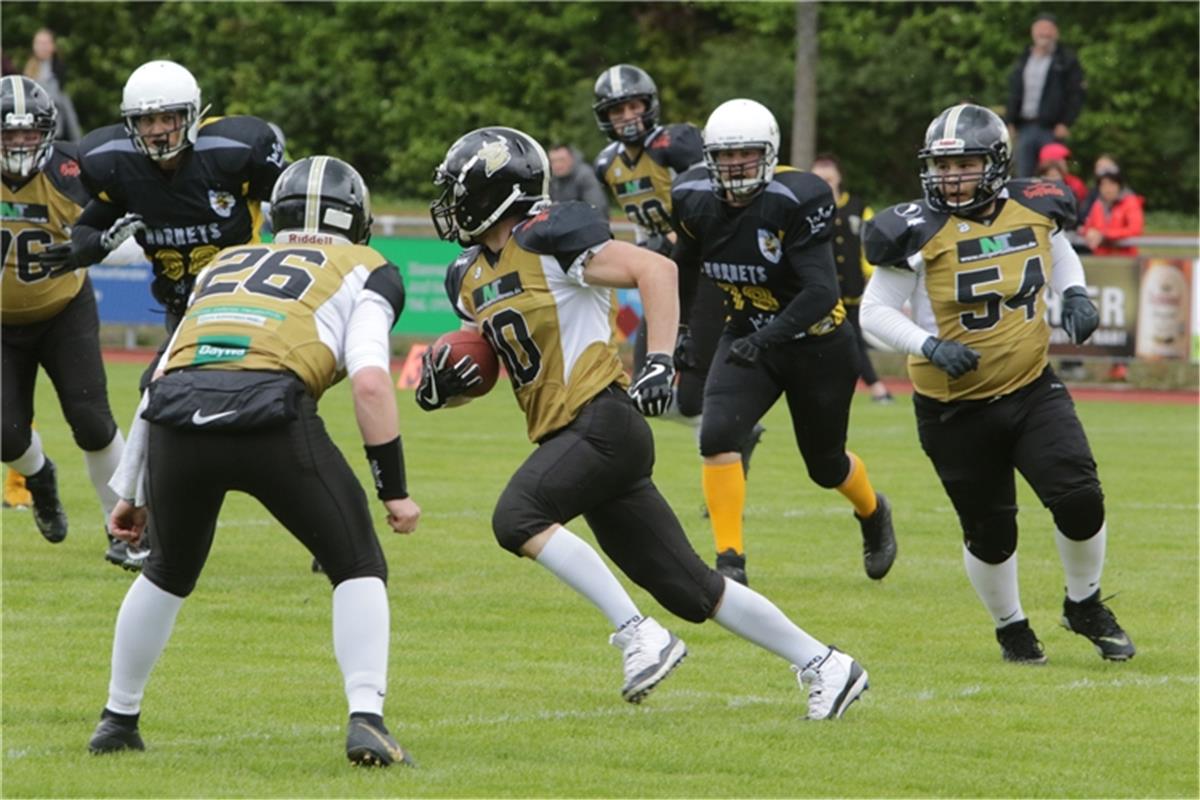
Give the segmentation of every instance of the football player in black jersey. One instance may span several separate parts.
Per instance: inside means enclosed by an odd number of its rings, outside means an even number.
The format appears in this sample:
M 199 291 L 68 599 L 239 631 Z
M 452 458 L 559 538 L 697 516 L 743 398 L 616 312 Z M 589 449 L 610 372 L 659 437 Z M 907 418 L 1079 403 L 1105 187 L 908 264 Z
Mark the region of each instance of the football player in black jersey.
M 853 658 L 805 634 L 765 597 L 712 571 L 696 554 L 675 514 L 653 483 L 654 441 L 643 415 L 658 416 L 669 406 L 674 372 L 671 353 L 678 321 L 677 274 L 669 258 L 612 238 L 606 217 L 584 202 L 547 205 L 547 159 L 538 142 L 513 128 L 487 127 L 466 134 L 451 146 L 434 179 L 444 192 L 431 208 L 438 235 L 467 247 L 447 271 L 448 297 L 467 328 L 481 331 L 504 362 L 536 448 L 514 474 L 493 510 L 493 530 L 499 544 L 511 553 L 533 559 L 596 606 L 615 629 L 609 640 L 623 651 L 624 699 L 637 704 L 687 655 L 683 641 L 654 620 L 644 616 L 595 550 L 565 526 L 582 515 L 605 552 L 627 576 L 673 613 L 696 624 L 708 619 L 790 661 L 808 689 L 808 718 L 835 719 L 867 688 L 867 674 Z M 650 354 L 630 387 L 616 347 L 614 287 L 635 287 L 642 293 L 648 324 Z M 425 355 L 416 401 L 426 411 L 464 402 L 463 392 L 480 379 L 469 356 L 450 364 L 447 347 Z
M 138 726 L 142 700 L 151 671 L 170 638 L 178 611 L 195 587 L 213 543 L 221 506 L 228 491 L 244 491 L 259 500 L 324 566 L 332 587 L 333 648 L 343 676 L 349 715 L 345 754 L 356 765 L 383 766 L 412 763 L 383 723 L 390 630 L 386 564 L 363 489 L 318 416 L 317 403 L 323 392 L 346 376 L 353 396 L 355 416 L 388 525 L 399 534 L 416 530 L 421 510 L 408 493 L 393 384 L 389 374 L 389 333 L 404 306 L 404 288 L 397 268 L 369 246 L 371 218 L 368 189 L 355 169 L 338 159 L 318 155 L 297 162 L 281 175 L 270 201 L 275 242 L 225 248 L 202 274 L 184 320 L 174 334 L 139 408 L 125 454 L 111 484 L 122 497 L 111 517 L 114 533 L 137 544 L 149 516 L 158 530 L 156 546 L 124 598 L 116 621 L 107 701 L 88 748 L 94 754 L 144 749 Z
M 1092 453 L 1067 388 L 1048 366 L 1047 287 L 1059 295 L 1062 326 L 1074 343 L 1082 344 L 1098 326 L 1098 313 L 1088 297 L 1082 265 L 1066 237 L 1076 211 L 1072 192 L 1059 182 L 1008 179 L 1011 153 L 1006 125 L 987 108 L 963 103 L 944 110 L 929 126 L 919 153 L 924 199 L 888 208 L 867 224 L 864 237 L 867 259 L 877 266 L 861 307 L 864 329 L 908 355 L 919 438 L 957 512 L 963 533 L 965 568 L 970 581 L 993 620 L 1004 660 L 1039 665 L 1047 659 L 1021 605 L 1017 573 L 1017 507 L 1014 469 L 1020 472 L 1053 516 L 1066 587 L 1061 624 L 1090 640 L 1104 659 L 1123 661 L 1135 655 L 1135 647 L 1099 595 L 1106 545 L 1105 502 Z M 911 300 L 913 318 L 900 311 Z
M 37 82 L 22 76 L 5 76 L 0 83 L 0 113 L 3 119 L 2 169 L 3 185 L 3 268 L 0 310 L 3 375 L 2 389 L 3 462 L 24 477 L 32 496 L 33 517 L 40 533 L 51 542 L 61 542 L 68 533 L 68 520 L 57 493 L 56 465 L 44 454 L 38 434 L 32 427 L 36 379 L 39 365 L 52 381 L 75 441 L 81 450 L 106 518 L 118 499 L 106 485 L 121 456 L 124 440 L 110 409 L 98 334 L 99 326 L 92 284 L 84 271 L 54 276 L 31 257 L 47 246 L 66 241 L 71 226 L 90 197 L 80 182 L 75 144 L 52 143 L 58 113 L 50 95 Z M 145 551 L 130 551 L 124 542 L 111 539 L 106 558 L 129 569 L 139 567 Z
M 635 226 L 637 244 L 669 256 L 677 239 L 671 221 L 671 185 L 676 176 L 703 162 L 703 142 L 699 131 L 691 123 L 659 124 L 660 102 L 655 82 L 647 72 L 633 65 L 617 64 L 603 71 L 595 82 L 593 112 L 600 130 L 612 141 L 599 155 L 594 166 L 599 180 L 611 190 L 616 201 Z M 705 276 L 698 283 L 695 302 L 681 329 L 681 335 L 688 335 L 693 343 L 695 366 L 679 372 L 676 399 L 677 412 L 686 420 L 698 426 L 703 408 L 703 391 L 707 373 L 723 327 L 725 315 L 723 293 Z M 748 472 L 751 455 L 764 430 L 757 425 L 741 446 L 743 472 Z M 643 319 L 635 343 L 634 370 L 643 368 L 646 352 L 646 327 Z
M 132 73 L 124 86 L 121 110 L 124 123 L 100 128 L 86 135 L 79 148 L 83 180 L 93 196 L 71 234 L 71 246 L 54 248 L 42 260 L 57 270 L 93 264 L 133 235 L 153 265 L 152 294 L 165 307 L 167 331 L 176 328 L 197 274 L 223 247 L 259 241 L 262 222 L 260 204 L 267 199 L 284 165 L 283 144 L 270 124 L 253 116 L 205 117 L 208 107 L 201 107 L 201 91 L 192 74 L 180 64 L 162 60 L 145 63 Z
M 859 371 L 855 336 L 845 321 L 829 239 L 836 205 L 828 185 L 814 175 L 778 165 L 779 130 L 772 112 L 754 100 L 736 99 L 723 104 L 711 113 L 704 131 L 705 164 L 677 177 L 672 192 L 678 242 L 675 251 L 686 304 L 701 271 L 726 293 L 727 321 L 706 381 L 700 446 L 703 459 L 703 488 L 716 540 L 718 569 L 735 580 L 746 581 L 742 515 L 747 484 L 739 463 L 739 444 L 782 394 L 786 396 L 796 439 L 810 478 L 821 487 L 839 490 L 852 504 L 861 530 L 865 570 L 871 579 L 883 579 L 895 559 L 896 549 L 889 502 L 871 486 L 864 461 L 845 449 L 850 406 Z M 676 351 L 681 368 L 696 359 L 685 336 Z

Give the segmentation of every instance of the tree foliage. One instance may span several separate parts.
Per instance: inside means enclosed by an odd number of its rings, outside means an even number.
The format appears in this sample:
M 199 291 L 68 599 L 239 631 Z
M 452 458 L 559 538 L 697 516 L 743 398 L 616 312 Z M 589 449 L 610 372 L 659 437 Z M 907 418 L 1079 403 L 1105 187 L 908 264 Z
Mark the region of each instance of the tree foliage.
M 377 192 L 414 197 L 430 196 L 429 176 L 451 142 L 467 130 L 490 123 L 519 127 L 544 140 L 571 141 L 592 155 L 605 144 L 590 113 L 592 81 L 607 65 L 632 62 L 649 70 L 660 86 L 665 120 L 702 123 L 714 105 L 738 95 L 756 98 L 774 109 L 784 131 L 785 160 L 791 117 L 795 12 L 789 3 L 207 3 L 40 3 L 7 3 L 3 31 L 3 51 L 22 65 L 34 30 L 45 24 L 55 30 L 70 73 L 69 89 L 85 129 L 116 122 L 122 83 L 134 67 L 151 58 L 175 59 L 194 71 L 215 114 L 251 113 L 277 122 L 286 133 L 291 157 L 327 152 L 355 162 Z M 818 148 L 839 154 L 850 184 L 880 205 L 917 194 L 915 154 L 927 123 L 942 107 L 966 98 L 1000 110 L 1006 99 L 1007 75 L 1026 43 L 1034 7 L 1023 3 L 829 3 L 820 4 Z M 1085 173 L 1100 152 L 1113 153 L 1151 208 L 1195 213 L 1198 193 L 1198 5 L 1170 2 L 1131 4 L 1051 3 L 1040 7 L 1058 14 L 1063 43 L 1077 51 L 1088 76 L 1088 99 L 1070 141 L 1077 171 Z

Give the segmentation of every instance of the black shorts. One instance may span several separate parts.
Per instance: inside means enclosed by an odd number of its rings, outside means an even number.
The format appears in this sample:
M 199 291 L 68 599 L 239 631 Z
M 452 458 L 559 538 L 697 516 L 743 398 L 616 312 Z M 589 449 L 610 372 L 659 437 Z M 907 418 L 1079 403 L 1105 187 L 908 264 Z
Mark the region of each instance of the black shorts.
M 845 324 L 826 336 L 804 339 L 763 350 L 755 367 L 745 367 L 725 361 L 735 334 L 723 334 L 711 366 L 705 389 L 705 412 L 701 428 L 701 454 L 707 456 L 738 451 L 754 426 L 783 394 L 788 404 L 796 441 L 812 480 L 827 488 L 840 484 L 846 477 L 850 466 L 845 450 L 850 407 L 859 373 L 857 343 L 851 327 Z
M 1020 472 L 1046 507 L 1080 490 L 1100 489 L 1094 456 L 1068 390 L 1049 367 L 1039 377 L 1015 392 L 990 401 L 944 403 L 919 394 L 913 395 L 920 443 L 931 461 L 966 530 L 974 530 L 978 521 L 1016 512 L 1015 470 Z
M 529 538 L 556 524 L 565 524 L 583 515 L 604 552 L 636 583 L 651 592 L 660 603 L 683 618 L 698 622 L 710 615 L 725 588 L 723 578 L 706 565 L 692 548 L 676 515 L 653 483 L 654 444 L 651 430 L 621 387 L 613 385 L 596 396 L 569 425 L 542 441 L 513 475 L 497 503 L 492 524 L 499 543 L 515 555 Z
M 178 429 L 151 424 L 147 467 L 150 519 L 155 544 L 144 568 L 145 576 L 162 589 L 180 597 L 191 593 L 209 554 L 220 509 L 227 491 L 242 491 L 254 497 L 318 559 L 332 584 L 359 577 L 387 578 L 387 568 L 372 521 L 365 492 L 350 467 L 328 435 L 310 394 L 301 396 L 298 420 L 261 430 L 226 432 Z M 237 536 L 236 527 L 226 533 Z
M 63 413 L 78 446 L 87 451 L 101 450 L 110 443 L 117 430 L 108 400 L 106 376 L 99 346 L 97 308 L 90 278 L 86 278 L 80 291 L 55 317 L 27 325 L 5 325 L 0 332 L 2 352 L 2 386 L 0 405 L 3 432 L 0 442 L 3 462 L 19 458 L 30 446 L 38 366 L 43 367 L 55 388 Z

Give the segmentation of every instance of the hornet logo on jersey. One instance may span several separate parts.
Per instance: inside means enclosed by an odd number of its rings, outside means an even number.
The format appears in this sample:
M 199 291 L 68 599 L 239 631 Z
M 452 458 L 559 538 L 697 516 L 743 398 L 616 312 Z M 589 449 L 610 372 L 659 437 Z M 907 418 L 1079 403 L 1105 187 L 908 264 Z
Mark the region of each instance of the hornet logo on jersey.
M 779 237 L 769 230 L 763 229 L 759 229 L 757 233 L 758 246 L 763 256 L 769 261 L 774 264 L 778 264 L 782 256 L 782 246 Z
M 490 178 L 499 170 L 511 161 L 511 155 L 508 142 L 505 138 L 501 137 L 495 141 L 486 143 L 476 152 L 476 157 L 483 160 L 485 165 L 485 175 Z
M 230 192 L 218 190 L 209 190 L 208 194 L 210 206 L 215 213 L 224 218 L 230 218 L 237 199 Z

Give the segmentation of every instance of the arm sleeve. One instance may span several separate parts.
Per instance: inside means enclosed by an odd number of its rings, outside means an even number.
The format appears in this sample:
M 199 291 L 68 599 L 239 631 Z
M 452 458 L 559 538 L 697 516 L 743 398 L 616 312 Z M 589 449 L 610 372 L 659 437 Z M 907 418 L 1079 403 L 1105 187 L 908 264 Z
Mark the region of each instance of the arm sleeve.
M 901 309 L 916 289 L 919 277 L 915 272 L 889 268 L 878 268 L 874 273 L 866 289 L 861 306 L 861 322 L 863 329 L 898 351 L 921 356 L 921 347 L 931 334 L 912 321 Z
M 384 296 L 368 288 L 359 295 L 348 322 L 345 344 L 345 367 L 350 378 L 365 367 L 379 367 L 388 372 L 390 363 L 390 348 L 389 333 L 396 318 L 393 304 Z
M 671 256 L 677 267 L 680 314 L 680 321 L 689 320 L 699 281 L 700 263 L 700 251 L 698 243 L 677 217 L 673 221 L 673 226 L 677 233 Z
M 1066 289 L 1072 286 L 1086 286 L 1086 279 L 1081 260 L 1067 238 L 1066 234 L 1060 231 L 1051 236 L 1051 255 L 1052 259 L 1051 286 L 1055 293 L 1061 296 Z
M 102 260 L 108 254 L 101 242 L 102 234 L 124 214 L 119 207 L 93 198 L 87 205 L 72 228 L 71 235 L 72 248 L 78 255 L 79 262 L 83 264 L 93 264 Z
M 148 391 L 144 391 L 134 415 L 118 466 L 107 484 L 120 498 L 132 501 L 135 506 L 146 506 L 146 501 L 143 492 L 147 451 L 149 423 L 141 417 L 148 403 Z

